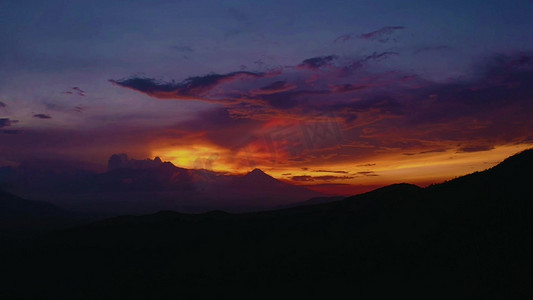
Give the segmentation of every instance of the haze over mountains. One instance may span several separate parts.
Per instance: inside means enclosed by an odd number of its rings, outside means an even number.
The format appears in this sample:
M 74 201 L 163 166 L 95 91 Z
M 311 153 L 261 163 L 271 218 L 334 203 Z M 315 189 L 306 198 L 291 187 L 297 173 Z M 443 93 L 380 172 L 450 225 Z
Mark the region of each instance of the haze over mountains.
M 0 285 L 0 296 L 30 299 L 45 295 L 51 298 L 74 297 L 78 299 L 155 298 L 159 299 L 204 295 L 251 296 L 292 292 L 306 294 L 384 296 L 415 295 L 438 299 L 530 299 L 533 295 L 531 274 L 533 270 L 533 191 L 530 186 L 533 166 L 533 150 L 528 150 L 507 159 L 493 168 L 425 188 L 407 184 L 396 184 L 339 201 L 266 212 L 233 214 L 218 211 L 194 215 L 165 211 L 150 215 L 118 217 L 52 234 L 29 243 L 16 243 L 0 249 L 1 256 L 9 258 L 2 268 L 9 278 Z M 246 184 L 257 177 L 269 181 L 259 170 L 239 178 Z
M 263 210 L 301 202 L 325 195 L 320 193 L 279 181 L 257 169 L 245 175 L 226 174 L 203 169 L 199 170 L 176 167 L 171 162 L 163 162 L 160 158 L 140 160 L 131 159 L 125 154 L 114 154 L 109 159 L 107 172 L 99 173 L 73 168 L 64 168 L 52 165 L 40 166 L 24 165 L 18 168 L 5 167 L 0 170 L 0 187 L 26 198 L 51 202 L 71 210 L 109 214 L 140 213 L 152 213 L 161 210 L 176 210 L 184 212 L 204 212 L 217 209 L 235 212 Z

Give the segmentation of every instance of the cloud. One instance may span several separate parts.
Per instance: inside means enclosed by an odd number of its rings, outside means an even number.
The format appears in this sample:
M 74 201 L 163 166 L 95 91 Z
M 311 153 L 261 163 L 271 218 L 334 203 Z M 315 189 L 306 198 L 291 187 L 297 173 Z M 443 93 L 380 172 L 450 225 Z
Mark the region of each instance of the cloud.
M 72 90 L 76 91 L 78 95 L 83 96 L 85 96 L 85 91 L 80 88 L 75 86 L 75 87 L 72 88 Z
M 322 176 L 314 176 L 314 179 L 319 180 L 327 181 L 336 180 L 346 180 L 354 178 L 353 176 L 339 176 L 326 175 Z
M 300 176 L 293 176 L 292 175 L 291 180 L 299 182 L 304 182 L 323 181 L 344 180 L 352 179 L 355 177 L 351 176 L 335 176 L 331 175 L 317 176 L 302 175 Z
M 369 40 L 383 42 L 388 42 L 390 38 L 388 37 L 391 35 L 396 32 L 396 31 L 405 29 L 405 27 L 403 26 L 387 26 L 378 30 L 363 34 L 359 35 L 359 38 Z
M 379 176 L 379 175 L 372 171 L 361 171 L 356 173 L 359 175 L 368 176 Z
M 208 93 L 218 86 L 227 83 L 248 77 L 257 78 L 265 76 L 265 73 L 257 73 L 251 72 L 239 71 L 226 74 L 210 74 L 203 76 L 190 77 L 179 83 L 171 82 L 164 82 L 149 78 L 132 77 L 128 79 L 114 80 L 109 81 L 120 86 L 132 89 L 160 99 L 181 99 L 202 100 L 209 101 Z
M 84 97 L 86 94 L 86 92 L 80 88 L 76 86 L 68 90 L 63 92 L 64 94 L 73 95 L 75 94 L 76 95 Z
M 347 171 L 335 170 L 314 170 L 311 172 L 326 173 L 331 173 L 344 174 L 348 174 L 348 172 Z
M 533 109 L 533 65 L 530 54 L 497 55 L 474 65 L 471 72 L 474 76 L 442 82 L 433 82 L 416 75 L 393 71 L 372 72 L 372 63 L 396 54 L 392 52 L 374 52 L 355 59 L 315 57 L 307 63 L 310 67 L 303 68 L 290 66 L 265 73 L 235 72 L 222 75 L 214 74 L 190 78 L 180 83 L 166 83 L 144 78 L 111 81 L 118 85 L 133 89 L 161 99 L 195 99 L 218 104 L 219 108 L 199 113 L 191 121 L 179 123 L 175 127 L 191 132 L 203 132 L 205 138 L 219 146 L 233 148 L 248 137 L 257 142 L 257 136 L 288 126 L 298 134 L 291 134 L 276 142 L 279 146 L 276 161 L 280 159 L 302 166 L 317 157 L 330 163 L 341 162 L 350 156 L 371 157 L 377 152 L 397 151 L 415 155 L 454 149 L 461 151 L 475 150 L 471 146 L 486 145 L 494 146 L 527 142 L 533 127 L 531 116 Z M 333 120 L 343 137 L 310 146 L 300 124 L 318 124 L 326 118 Z M 256 148 L 268 154 L 274 146 L 263 145 Z M 362 65 L 356 71 L 344 72 L 356 62 Z M 312 69 L 326 65 L 330 66 L 319 73 Z M 315 136 L 322 134 L 318 128 L 310 132 Z
M 353 35 L 349 34 L 344 34 L 338 37 L 333 41 L 334 43 L 341 42 L 345 42 L 351 40 L 353 37 Z
M 131 77 L 127 79 L 109 80 L 114 84 L 141 92 L 158 99 L 197 100 L 221 104 L 235 117 L 262 119 L 266 119 L 282 115 L 293 118 L 300 118 L 304 109 L 307 115 L 320 114 L 325 104 L 333 105 L 340 102 L 345 103 L 344 94 L 348 95 L 378 88 L 396 81 L 392 78 L 395 74 L 383 76 L 370 77 L 361 70 L 372 61 L 379 61 L 397 53 L 393 52 L 374 52 L 357 58 L 340 58 L 335 55 L 314 57 L 305 60 L 299 65 L 282 67 L 264 72 L 252 72 L 238 71 L 225 74 L 210 74 L 203 76 L 190 77 L 178 83 L 174 81 L 167 82 L 145 77 Z M 325 72 L 314 72 L 319 69 Z
M 45 114 L 34 114 L 33 116 L 34 118 L 45 119 L 50 119 L 53 118 L 49 115 Z
M 450 149 L 444 148 L 440 148 L 438 149 L 432 149 L 419 152 L 420 154 L 435 153 L 440 153 L 445 152 Z
M 379 121 L 385 118 L 389 118 L 395 116 L 400 116 L 405 115 L 408 111 L 407 106 L 399 100 L 386 96 L 374 97 L 370 96 L 357 101 L 342 103 L 337 103 L 329 105 L 325 104 L 322 108 L 322 111 L 328 111 L 342 118 L 348 126 L 356 125 L 358 121 L 362 121 L 366 123 Z
M 349 74 L 349 72 L 360 69 L 365 65 L 363 64 L 369 61 L 380 61 L 385 59 L 391 56 L 392 55 L 399 55 L 399 53 L 390 51 L 385 51 L 387 52 L 375 52 L 360 59 L 358 59 L 343 67 L 344 74 Z
M 300 64 L 297 67 L 305 69 L 316 70 L 318 70 L 325 67 L 331 66 L 333 62 L 337 59 L 338 59 L 338 56 L 334 55 L 330 55 L 326 56 L 322 56 L 310 58 L 305 60 Z
M 286 110 L 287 109 L 293 108 L 300 104 L 303 101 L 299 101 L 311 96 L 324 95 L 330 94 L 327 90 L 300 90 L 296 91 L 281 91 L 277 93 L 266 94 L 259 97 L 254 97 L 264 103 L 268 104 L 268 106 L 273 108 Z
M 390 41 L 390 36 L 394 34 L 396 31 L 405 29 L 407 27 L 401 26 L 387 26 L 380 29 L 367 33 L 361 34 L 357 34 L 353 33 L 341 35 L 334 39 L 333 43 L 347 42 L 355 38 L 363 39 L 373 41 L 377 41 L 383 43 Z
M 374 163 L 367 163 L 369 164 L 365 164 L 357 165 L 357 167 L 369 167 L 377 165 Z
M 311 176 L 306 175 L 303 175 L 299 176 L 293 176 L 292 175 L 291 180 L 300 182 L 304 182 L 313 181 L 313 177 Z
M 7 134 L 12 135 L 21 133 L 23 131 L 17 130 L 2 130 L 2 131 L 3 134 Z
M 18 122 L 18 120 L 12 120 L 8 118 L 0 118 L 0 128 L 12 126 L 11 125 Z
M 4 103 L 2 102 L 1 102 L 0 103 L 0 108 L 4 108 L 8 106 Z
M 276 81 L 262 87 L 258 90 L 252 92 L 252 94 L 270 94 L 284 92 L 297 88 L 297 86 L 295 85 L 288 84 L 287 81 Z
M 492 145 L 467 145 L 465 146 L 461 146 L 458 150 L 457 152 L 461 153 L 466 152 L 477 152 L 488 151 L 494 149 L 494 146 Z
M 332 93 L 344 93 L 351 92 L 355 91 L 362 90 L 368 87 L 369 86 L 363 85 L 358 85 L 348 84 L 336 85 L 332 84 L 330 86 Z

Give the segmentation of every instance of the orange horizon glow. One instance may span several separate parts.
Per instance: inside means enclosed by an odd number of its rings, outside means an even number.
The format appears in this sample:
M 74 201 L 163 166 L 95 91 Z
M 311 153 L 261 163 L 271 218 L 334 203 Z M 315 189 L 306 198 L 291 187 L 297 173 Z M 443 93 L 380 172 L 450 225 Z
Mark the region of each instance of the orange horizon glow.
M 319 162 L 307 165 L 306 169 L 285 160 L 273 162 L 269 159 L 271 154 L 257 147 L 250 150 L 231 151 L 223 148 L 208 144 L 199 145 L 184 145 L 173 147 L 163 147 L 152 151 L 152 157 L 158 156 L 164 161 L 169 161 L 177 166 L 192 169 L 208 169 L 213 171 L 234 174 L 244 174 L 256 168 L 280 180 L 296 185 L 301 185 L 313 190 L 329 194 L 347 195 L 365 192 L 379 187 L 397 183 L 408 183 L 425 186 L 493 167 L 508 157 L 527 149 L 532 148 L 533 144 L 522 144 L 497 146 L 490 150 L 479 152 L 459 152 L 455 149 L 439 152 L 435 152 L 413 155 L 406 155 L 402 153 L 383 153 L 364 160 L 356 160 L 327 165 Z M 309 180 L 297 181 L 292 178 L 309 178 Z

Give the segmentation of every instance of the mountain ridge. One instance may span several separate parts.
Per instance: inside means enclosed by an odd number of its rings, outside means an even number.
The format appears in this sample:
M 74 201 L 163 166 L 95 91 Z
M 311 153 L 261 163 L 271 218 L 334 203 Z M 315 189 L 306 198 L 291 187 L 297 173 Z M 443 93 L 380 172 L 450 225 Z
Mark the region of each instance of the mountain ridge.
M 11 169 L 3 171 L 4 177 L 0 176 L 0 186 L 8 186 L 10 191 L 26 198 L 49 202 L 71 210 L 86 211 L 102 214 L 144 214 L 164 210 L 176 210 L 193 213 L 204 212 L 215 209 L 237 212 L 269 209 L 294 202 L 301 202 L 313 197 L 323 196 L 323 194 L 278 180 L 259 169 L 255 169 L 246 174 L 238 175 L 222 173 L 204 169 L 189 169 L 178 167 L 169 162 L 163 162 L 160 158 L 140 160 L 132 159 L 125 154 L 114 154 L 109 158 L 108 170 L 102 173 L 87 173 L 71 171 L 65 174 L 48 171 L 19 173 Z M 73 172 L 78 175 L 69 180 L 68 174 Z M 121 201 L 125 197 L 130 201 Z

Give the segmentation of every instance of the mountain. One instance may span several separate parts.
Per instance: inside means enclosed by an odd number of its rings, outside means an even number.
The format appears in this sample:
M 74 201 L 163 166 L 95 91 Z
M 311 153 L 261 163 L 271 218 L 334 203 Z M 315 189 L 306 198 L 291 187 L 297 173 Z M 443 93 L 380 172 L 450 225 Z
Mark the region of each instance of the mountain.
M 66 214 L 66 211 L 58 207 L 48 203 L 37 201 L 26 200 L 1 190 L 0 191 L 0 218 L 3 220 L 7 218 L 23 218 L 57 216 L 61 216 Z
M 192 296 L 275 296 L 283 295 L 382 298 L 422 297 L 436 299 L 532 299 L 533 256 L 533 191 L 529 185 L 533 163 L 533 150 L 528 150 L 506 160 L 496 167 L 425 188 L 407 184 L 397 184 L 334 202 L 263 212 L 236 214 L 217 212 L 192 215 L 166 211 L 144 216 L 122 216 L 56 233 L 24 246 L 0 249 L 0 255 L 10 258 L 2 265 L 4 273 L 9 275 L 0 285 L 0 295 L 4 298 L 34 298 L 47 294 L 50 298 L 105 299 L 125 298 L 144 299 L 167 299 Z M 270 180 L 258 171 L 250 175 Z
M 244 208 L 236 211 L 253 211 L 271 209 L 281 205 L 291 204 L 305 201 L 311 198 L 321 196 L 323 194 L 301 187 L 292 185 L 278 180 L 265 173 L 259 169 L 255 169 L 243 176 L 236 176 L 228 183 L 217 187 L 217 192 L 225 196 L 229 205 Z M 222 206 L 220 209 L 224 209 Z
M 266 184 L 277 183 L 278 181 L 272 177 L 273 176 L 268 175 L 261 170 L 256 168 L 248 173 L 243 177 L 242 176 L 242 181 L 245 181 L 252 184 L 261 184 L 259 185 Z
M 29 200 L 16 196 L 4 191 L 0 190 L 0 238 L 16 238 L 25 237 L 60 229 L 64 229 L 70 226 L 96 220 L 100 218 L 99 216 L 90 215 L 72 212 L 46 202 Z
M 325 196 L 320 193 L 279 181 L 260 170 L 256 169 L 245 175 L 226 174 L 203 169 L 197 170 L 178 167 L 169 162 L 163 162 L 160 158 L 140 160 L 132 159 L 125 154 L 114 154 L 109 158 L 107 171 L 99 173 L 82 171 L 72 167 L 68 168 L 62 164 L 51 164 L 33 166 L 26 164 L 24 168 L 0 170 L 0 186 L 6 187 L 12 192 L 25 198 L 34 199 L 53 203 L 71 210 L 111 215 L 152 213 L 161 210 L 175 210 L 192 213 L 206 212 L 212 210 L 223 210 L 233 212 L 242 212 L 272 209 L 279 206 L 305 201 L 311 198 Z

